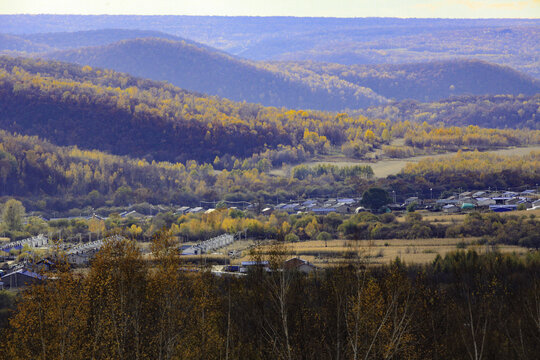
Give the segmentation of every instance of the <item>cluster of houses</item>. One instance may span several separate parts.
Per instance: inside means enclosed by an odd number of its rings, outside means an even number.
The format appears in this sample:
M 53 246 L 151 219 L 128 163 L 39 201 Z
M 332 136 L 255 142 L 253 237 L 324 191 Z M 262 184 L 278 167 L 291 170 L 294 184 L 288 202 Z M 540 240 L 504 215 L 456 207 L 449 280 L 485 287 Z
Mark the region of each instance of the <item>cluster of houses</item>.
M 388 206 L 391 211 L 404 211 L 407 206 L 413 203 L 426 209 L 451 213 L 472 209 L 489 210 L 498 212 L 515 210 L 522 204 L 528 209 L 540 206 L 538 192 L 534 190 L 527 190 L 519 192 L 507 191 L 476 190 L 459 193 L 444 199 L 422 198 L 415 196 L 407 198 L 404 203 L 397 203 L 394 196 L 394 202 Z M 263 206 L 252 204 L 248 202 L 242 202 L 241 210 L 259 212 L 264 215 L 269 215 L 275 212 L 285 212 L 289 214 L 295 214 L 309 212 L 321 215 L 326 215 L 332 212 L 343 214 L 352 214 L 367 210 L 361 206 L 361 196 L 356 197 L 342 198 L 293 200 L 275 205 L 269 204 Z M 160 205 L 152 207 L 152 214 L 143 214 L 131 208 L 118 214 L 122 218 L 142 221 L 149 220 L 156 214 L 160 212 L 171 212 L 176 216 L 191 214 L 209 214 L 215 211 L 216 202 L 212 202 L 213 206 L 164 206 Z M 95 214 L 88 216 L 70 217 L 61 219 L 92 219 L 107 220 L 107 218 Z M 238 208 L 232 205 L 232 209 Z
M 6 262 L 0 273 L 0 289 L 6 287 L 15 288 L 31 284 L 45 279 L 45 275 L 42 275 L 43 271 L 48 271 L 55 267 L 54 260 L 45 258 L 36 262 L 26 261 L 23 262 L 11 261 Z M 93 256 L 97 253 L 105 241 L 113 237 L 82 244 L 78 244 L 67 249 L 65 253 L 67 262 L 73 266 L 81 266 L 88 265 Z M 10 254 L 11 250 L 21 250 L 26 246 L 32 248 L 46 248 L 52 246 L 45 235 L 41 234 L 34 237 L 5 244 L 0 250 L 11 255 L 5 256 L 1 260 L 15 260 L 14 256 Z
M 234 235 L 228 234 L 223 234 L 213 238 L 199 243 L 195 245 L 186 245 L 181 247 L 181 255 L 199 255 L 205 253 L 209 253 L 231 244 L 235 241 Z
M 504 212 L 516 210 L 520 207 L 527 209 L 540 209 L 540 201 L 535 190 L 526 190 L 521 192 L 505 191 L 507 192 L 488 191 L 468 191 L 443 199 L 436 200 L 436 206 L 440 207 L 444 213 L 454 213 L 467 210 L 479 209 L 480 210 L 488 210 L 496 212 Z
M 101 239 L 94 241 L 90 242 L 76 245 L 68 250 L 66 252 L 66 261 L 70 264 L 76 266 L 84 266 L 88 265 L 95 254 L 100 250 L 104 243 L 107 239 Z M 110 239 L 117 237 L 111 237 Z
M 44 277 L 38 273 L 42 266 L 46 264 L 43 260 L 35 264 L 34 268 L 30 269 L 22 264 L 11 262 L 11 266 L 6 262 L 4 267 L 0 271 L 0 289 L 7 287 L 16 288 L 39 281 L 43 281 Z M 49 239 L 44 235 L 39 233 L 39 235 L 29 238 L 3 244 L 0 250 L 0 260 L 4 261 L 12 260 L 16 257 L 11 253 L 14 251 L 21 251 L 26 247 L 31 249 L 49 247 Z
M 360 206 L 360 199 L 356 198 L 338 198 L 336 199 L 321 200 L 315 199 L 310 199 L 303 201 L 284 203 L 279 204 L 275 206 L 267 206 L 262 210 L 262 214 L 268 215 L 275 211 L 280 211 L 292 214 L 302 212 L 310 212 L 322 215 L 326 215 L 332 212 L 345 214 L 354 213 Z
M 30 248 L 35 248 L 44 247 L 48 245 L 48 239 L 44 234 L 39 234 L 39 235 L 29 238 L 12 242 L 7 243 L 0 248 L 0 253 L 9 254 L 12 250 L 16 250 L 20 251 L 26 246 Z

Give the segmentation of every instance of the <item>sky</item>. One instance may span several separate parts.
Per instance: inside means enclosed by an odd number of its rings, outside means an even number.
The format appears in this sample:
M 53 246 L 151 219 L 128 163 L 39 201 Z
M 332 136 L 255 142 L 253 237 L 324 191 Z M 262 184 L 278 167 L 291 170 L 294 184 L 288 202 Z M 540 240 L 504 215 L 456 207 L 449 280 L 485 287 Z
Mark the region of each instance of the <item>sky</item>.
M 0 0 L 0 14 L 116 14 L 139 15 L 192 15 L 261 16 L 368 17 L 403 17 L 436 18 L 540 18 L 540 0 Z

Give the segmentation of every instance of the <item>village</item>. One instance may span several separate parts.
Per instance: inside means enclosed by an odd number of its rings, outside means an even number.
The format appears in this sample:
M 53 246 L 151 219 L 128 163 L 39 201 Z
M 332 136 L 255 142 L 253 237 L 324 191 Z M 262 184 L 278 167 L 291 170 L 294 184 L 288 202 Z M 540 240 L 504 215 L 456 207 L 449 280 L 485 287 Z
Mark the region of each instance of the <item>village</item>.
M 134 210 L 134 206 L 129 206 L 123 211 L 118 214 L 121 218 L 130 218 L 142 220 L 150 219 L 160 212 L 172 212 L 174 216 L 178 216 L 190 214 L 209 214 L 220 208 L 229 208 L 252 212 L 263 215 L 269 215 L 275 212 L 285 212 L 289 214 L 312 213 L 319 215 L 326 215 L 330 213 L 350 214 L 373 210 L 361 205 L 362 197 L 359 195 L 355 197 L 343 198 L 320 198 L 291 200 L 276 204 L 260 204 L 244 201 L 231 201 L 207 202 L 201 201 L 199 206 L 183 206 L 163 205 L 151 206 L 147 214 Z M 522 191 L 499 191 L 489 189 L 459 192 L 442 199 L 435 199 L 432 191 L 430 197 L 423 198 L 418 195 L 405 198 L 403 202 L 397 202 L 397 196 L 394 191 L 390 192 L 391 203 L 387 204 L 386 211 L 406 211 L 408 206 L 412 205 L 417 208 L 437 212 L 453 213 L 472 210 L 502 212 L 524 209 L 535 209 L 540 207 L 540 194 L 537 189 L 529 189 Z M 60 220 L 81 218 L 87 220 L 94 217 L 105 221 L 107 217 L 94 213 L 89 215 L 64 218 L 52 218 L 47 220 Z
M 0 256 L 0 262 L 4 262 L 0 274 L 0 290 L 7 289 L 16 289 L 47 280 L 47 272 L 55 270 L 57 261 L 65 261 L 74 269 L 88 267 L 92 259 L 105 243 L 112 241 L 120 241 L 125 239 L 117 235 L 87 243 L 77 244 L 63 244 L 59 245 L 49 241 L 45 235 L 41 234 L 34 237 L 6 244 L 0 249 L 0 253 L 9 254 L 23 249 L 36 250 L 50 250 L 54 249 L 58 251 L 54 255 L 38 259 L 25 258 L 17 261 L 14 255 Z M 237 239 L 234 235 L 223 234 L 217 237 L 201 242 L 196 245 L 180 246 L 180 254 L 187 255 L 200 255 L 212 252 L 231 244 Z M 243 276 L 252 268 L 261 268 L 265 271 L 270 271 L 269 262 L 265 261 L 243 261 L 238 265 L 216 266 L 212 267 L 212 273 L 218 276 L 225 275 Z M 283 269 L 299 271 L 308 274 L 317 268 L 305 260 L 295 257 L 283 261 Z M 198 268 L 184 268 L 183 271 L 198 271 Z M 148 255 L 148 251 L 141 248 L 141 252 Z
M 82 237 L 64 241 L 53 240 L 53 234 L 38 234 L 37 236 L 0 244 L 0 288 L 16 288 L 39 281 L 43 281 L 45 272 L 53 269 L 59 253 L 72 268 L 85 268 L 89 266 L 94 256 L 107 241 L 124 239 L 122 235 L 105 236 L 95 235 L 93 240 L 91 234 L 87 241 L 82 241 Z M 417 196 L 407 197 L 403 203 L 390 203 L 381 211 L 399 214 L 416 211 L 450 214 L 477 212 L 508 212 L 520 210 L 540 210 L 539 193 L 535 190 L 527 190 L 519 192 L 507 191 L 476 190 L 457 193 L 443 199 L 423 198 Z M 245 251 L 253 248 L 246 231 L 239 231 L 235 233 L 224 233 L 211 238 L 185 242 L 178 238 L 178 248 L 180 256 L 200 265 L 204 255 L 219 254 L 225 257 L 212 267 L 213 274 L 243 276 L 253 267 L 261 267 L 269 271 L 268 261 L 253 261 L 245 259 Z M 243 202 L 240 207 L 232 206 L 228 208 L 244 212 L 259 212 L 258 216 L 269 216 L 274 213 L 286 213 L 290 215 L 312 214 L 322 216 L 333 213 L 345 216 L 371 211 L 362 205 L 362 197 L 348 198 L 295 200 L 275 205 L 268 204 L 264 206 Z M 173 207 L 159 206 L 158 211 L 172 212 L 175 217 L 191 214 L 211 214 L 220 208 L 227 207 L 227 201 L 219 202 L 220 207 L 206 206 L 198 206 L 194 207 L 182 206 Z M 318 268 L 306 259 L 294 256 L 284 262 L 283 269 L 296 269 L 307 274 Z M 155 215 L 145 215 L 128 208 L 117 217 L 140 223 L 151 221 Z M 108 217 L 93 214 L 89 216 L 74 217 L 78 219 L 107 221 Z M 150 256 L 149 246 L 141 246 L 141 251 L 146 257 Z M 53 218 L 48 221 L 72 220 L 75 218 Z M 241 242 L 242 246 L 233 246 L 237 242 Z M 395 200 L 395 193 L 390 199 Z

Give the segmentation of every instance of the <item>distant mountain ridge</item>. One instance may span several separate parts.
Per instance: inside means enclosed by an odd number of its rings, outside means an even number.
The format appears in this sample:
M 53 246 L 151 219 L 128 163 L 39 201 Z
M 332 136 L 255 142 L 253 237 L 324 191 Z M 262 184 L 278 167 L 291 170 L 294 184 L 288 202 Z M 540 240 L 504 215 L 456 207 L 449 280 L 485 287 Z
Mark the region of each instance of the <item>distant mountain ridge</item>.
M 233 16 L 146 16 L 112 15 L 87 16 L 79 15 L 0 15 L 0 33 L 12 34 L 91 30 L 113 28 L 155 30 L 193 40 L 251 60 L 274 61 L 314 61 L 347 64 L 394 64 L 424 62 L 428 61 L 473 58 L 509 66 L 540 79 L 540 19 L 451 19 L 355 18 L 259 17 Z
M 386 103 L 388 99 L 401 100 L 436 101 L 456 95 L 533 94 L 540 92 L 540 81 L 507 67 L 478 60 L 461 59 L 409 64 L 351 65 L 311 62 L 255 62 L 240 59 L 212 49 L 181 41 L 152 38 L 125 40 L 104 46 L 82 48 L 49 53 L 45 56 L 52 59 L 112 69 L 159 81 L 166 80 L 177 86 L 191 90 L 227 98 L 236 101 L 245 101 L 269 106 L 332 111 L 363 108 Z
M 13 52 L 30 53 L 52 51 L 54 49 L 45 44 L 38 44 L 19 36 L 7 34 L 0 34 L 0 52 Z
M 113 28 L 109 29 L 104 29 L 68 32 L 33 33 L 31 34 L 0 34 L 0 51 L 7 50 L 25 52 L 38 52 L 60 50 L 73 49 L 83 47 L 107 45 L 113 43 L 124 40 L 150 37 L 178 41 L 184 41 L 202 47 L 210 48 L 208 46 L 191 40 L 159 31 L 131 29 L 120 29 Z
M 176 41 L 154 38 L 125 40 L 104 46 L 92 47 L 46 53 L 45 58 L 110 69 L 160 81 L 165 80 L 177 86 L 190 90 L 228 98 L 235 101 L 244 101 L 261 104 L 267 106 L 338 111 L 344 108 L 357 108 L 384 103 L 386 99 L 367 88 L 343 81 L 338 78 L 312 72 L 305 74 L 285 74 L 278 68 L 267 67 L 251 62 L 242 60 L 218 51 L 214 51 L 182 41 Z
M 56 49 L 61 50 L 92 46 L 99 46 L 113 43 L 124 40 L 151 37 L 179 41 L 185 41 L 202 46 L 204 45 L 176 36 L 158 31 L 130 29 L 101 29 L 94 30 L 71 32 L 40 33 L 34 34 L 28 34 L 18 35 L 22 38 L 34 43 L 43 44 Z
M 509 67 L 474 59 L 456 59 L 441 61 L 433 61 L 421 63 L 399 64 L 364 65 L 344 65 L 332 63 L 306 62 L 278 62 L 277 67 L 283 70 L 294 69 L 301 67 L 319 74 L 334 76 L 353 84 L 366 87 L 387 98 L 397 100 L 413 99 L 420 101 L 436 101 L 457 95 L 518 94 L 534 95 L 540 91 L 540 80 L 515 70 Z

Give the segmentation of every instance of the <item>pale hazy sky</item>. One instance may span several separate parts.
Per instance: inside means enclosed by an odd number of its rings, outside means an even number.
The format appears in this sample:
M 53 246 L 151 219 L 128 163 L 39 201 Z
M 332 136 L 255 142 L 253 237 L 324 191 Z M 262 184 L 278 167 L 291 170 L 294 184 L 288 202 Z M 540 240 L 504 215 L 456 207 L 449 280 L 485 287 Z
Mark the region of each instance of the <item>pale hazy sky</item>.
M 174 15 L 204 15 L 301 16 L 356 17 L 431 17 L 454 18 L 540 18 L 540 0 L 0 0 L 0 14 L 99 14 Z

